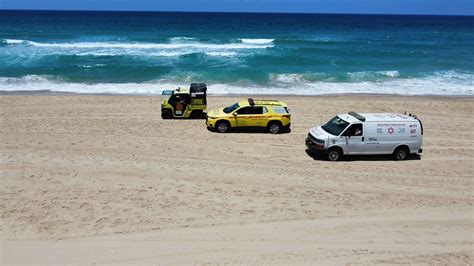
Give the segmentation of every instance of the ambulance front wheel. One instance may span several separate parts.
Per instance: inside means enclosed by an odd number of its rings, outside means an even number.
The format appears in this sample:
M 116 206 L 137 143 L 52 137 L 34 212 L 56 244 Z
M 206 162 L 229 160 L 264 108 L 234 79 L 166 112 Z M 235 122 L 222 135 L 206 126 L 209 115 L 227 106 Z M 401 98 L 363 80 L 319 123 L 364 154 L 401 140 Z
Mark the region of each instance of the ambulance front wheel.
M 342 155 L 342 150 L 340 148 L 336 148 L 336 147 L 334 148 L 330 148 L 327 153 L 327 159 L 330 161 L 337 161 L 341 159 Z

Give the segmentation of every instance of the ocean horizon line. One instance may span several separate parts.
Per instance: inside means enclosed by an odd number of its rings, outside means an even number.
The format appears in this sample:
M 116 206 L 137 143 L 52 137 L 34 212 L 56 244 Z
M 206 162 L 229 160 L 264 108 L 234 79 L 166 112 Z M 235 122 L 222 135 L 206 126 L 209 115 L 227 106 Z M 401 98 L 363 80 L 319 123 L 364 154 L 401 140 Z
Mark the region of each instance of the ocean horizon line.
M 237 12 L 235 11 L 184 11 L 162 10 L 105 10 L 83 9 L 78 9 L 74 10 L 70 9 L 4 9 L 0 8 L 0 12 L 58 12 L 91 13 L 98 13 L 102 12 L 107 13 L 150 13 L 189 14 L 262 14 L 269 15 L 267 14 L 284 15 L 325 15 L 358 16 L 397 16 L 416 17 L 420 16 L 427 17 L 474 17 L 474 14 L 425 14 L 393 13 L 390 14 L 386 13 L 348 13 L 306 12 L 280 12 L 244 11 Z

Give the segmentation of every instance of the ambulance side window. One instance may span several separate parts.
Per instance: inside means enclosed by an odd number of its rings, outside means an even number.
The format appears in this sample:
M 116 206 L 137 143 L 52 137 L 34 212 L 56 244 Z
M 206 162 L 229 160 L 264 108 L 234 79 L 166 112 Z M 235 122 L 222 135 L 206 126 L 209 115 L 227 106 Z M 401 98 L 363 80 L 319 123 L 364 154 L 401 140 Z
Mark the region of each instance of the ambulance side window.
M 362 136 L 363 134 L 363 128 L 362 124 L 353 124 L 348 128 L 347 128 L 345 132 L 344 131 L 343 136 Z

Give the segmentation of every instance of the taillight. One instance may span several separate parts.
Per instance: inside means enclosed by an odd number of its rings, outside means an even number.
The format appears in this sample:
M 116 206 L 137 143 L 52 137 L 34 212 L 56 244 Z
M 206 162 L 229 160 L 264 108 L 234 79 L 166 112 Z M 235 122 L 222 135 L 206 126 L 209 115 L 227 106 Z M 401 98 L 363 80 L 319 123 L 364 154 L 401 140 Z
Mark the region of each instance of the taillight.
M 289 120 L 290 116 L 291 115 L 282 115 L 283 118 L 288 118 Z

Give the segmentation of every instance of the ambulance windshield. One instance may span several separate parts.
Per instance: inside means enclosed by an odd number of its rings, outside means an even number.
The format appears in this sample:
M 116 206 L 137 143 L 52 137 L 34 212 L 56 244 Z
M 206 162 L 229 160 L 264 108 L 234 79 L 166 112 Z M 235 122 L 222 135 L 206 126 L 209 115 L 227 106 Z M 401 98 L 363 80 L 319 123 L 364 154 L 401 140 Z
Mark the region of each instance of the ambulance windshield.
M 324 130 L 330 134 L 337 136 L 341 134 L 341 133 L 349 124 L 349 123 L 345 121 L 337 116 L 336 116 L 324 125 L 322 128 Z

